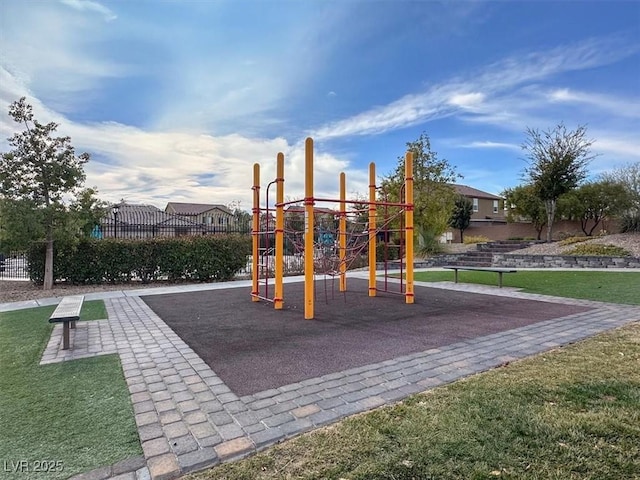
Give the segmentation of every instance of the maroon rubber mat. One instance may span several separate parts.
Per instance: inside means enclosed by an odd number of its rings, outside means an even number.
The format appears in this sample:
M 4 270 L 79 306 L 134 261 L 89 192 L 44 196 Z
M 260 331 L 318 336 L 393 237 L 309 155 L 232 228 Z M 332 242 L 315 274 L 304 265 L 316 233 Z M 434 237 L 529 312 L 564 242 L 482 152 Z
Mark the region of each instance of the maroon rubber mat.
M 318 280 L 316 286 L 315 320 L 303 320 L 303 284 L 285 284 L 285 309 L 276 311 L 269 302 L 251 302 L 249 288 L 237 288 L 141 297 L 145 302 L 196 352 L 237 395 L 241 396 L 334 372 L 378 362 L 404 355 L 576 313 L 585 312 L 590 308 L 544 302 L 423 287 L 415 287 L 416 301 L 413 305 L 406 305 L 402 296 L 380 293 L 374 298 L 368 297 L 366 280 L 349 279 L 347 295 L 338 292 L 337 282 Z

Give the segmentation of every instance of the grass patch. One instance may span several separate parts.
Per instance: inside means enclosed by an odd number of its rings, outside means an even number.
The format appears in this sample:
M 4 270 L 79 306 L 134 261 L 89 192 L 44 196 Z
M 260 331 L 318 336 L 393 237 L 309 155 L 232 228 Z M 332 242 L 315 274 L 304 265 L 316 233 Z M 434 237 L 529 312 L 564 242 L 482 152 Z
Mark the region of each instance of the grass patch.
M 640 477 L 640 339 L 640 324 L 635 324 L 571 346 L 511 364 L 423 394 L 415 395 L 395 406 L 384 407 L 286 442 L 244 460 L 192 475 L 189 479 L 319 479 L 323 478 L 368 479 L 478 479 L 501 478 L 536 479 L 615 479 Z
M 27 461 L 32 470 L 35 461 L 59 461 L 64 468 L 60 471 L 43 473 L 21 472 L 19 478 L 64 478 L 135 456 L 142 454 L 129 395 L 119 358 L 115 354 L 42 366 L 38 364 L 53 327 L 48 320 L 55 306 L 0 313 L 0 363 L 2 370 L 0 377 L 0 458 L 6 462 L 3 475 L 16 476 L 5 469 L 22 460 Z M 103 301 L 85 302 L 81 315 L 81 321 L 107 317 Z
M 503 274 L 503 286 L 519 288 L 528 293 L 534 293 L 615 303 L 640 305 L 640 298 L 638 291 L 640 284 L 640 272 L 567 271 L 518 271 L 516 274 Z M 472 283 L 497 286 L 497 274 L 492 272 L 477 272 L 460 270 L 458 273 L 459 283 Z M 415 272 L 415 280 L 427 282 L 449 281 L 453 282 L 454 274 L 448 271 Z
M 82 307 L 80 317 L 80 321 L 84 321 L 106 319 L 108 318 L 106 307 L 103 300 L 95 300 L 91 301 L 85 301 Z

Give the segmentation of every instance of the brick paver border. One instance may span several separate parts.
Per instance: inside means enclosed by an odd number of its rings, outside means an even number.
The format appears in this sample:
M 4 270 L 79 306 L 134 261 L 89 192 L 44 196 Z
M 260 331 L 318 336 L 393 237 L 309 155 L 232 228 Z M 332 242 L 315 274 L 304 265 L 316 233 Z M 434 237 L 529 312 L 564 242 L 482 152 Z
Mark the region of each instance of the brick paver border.
M 499 366 L 505 363 L 567 344 L 640 319 L 640 307 L 528 294 L 510 289 L 444 282 L 424 284 L 432 287 L 591 307 L 590 311 L 554 319 L 360 367 L 338 372 L 241 397 L 236 396 L 208 365 L 137 296 L 104 299 L 110 319 L 79 323 L 73 334 L 73 350 L 61 351 L 61 325 L 55 327 L 42 358 L 43 364 L 105 354 L 119 353 L 130 393 L 147 468 L 123 474 L 119 478 L 165 480 L 261 450 L 282 440 L 339 420 L 346 416 L 395 402 L 415 393 Z

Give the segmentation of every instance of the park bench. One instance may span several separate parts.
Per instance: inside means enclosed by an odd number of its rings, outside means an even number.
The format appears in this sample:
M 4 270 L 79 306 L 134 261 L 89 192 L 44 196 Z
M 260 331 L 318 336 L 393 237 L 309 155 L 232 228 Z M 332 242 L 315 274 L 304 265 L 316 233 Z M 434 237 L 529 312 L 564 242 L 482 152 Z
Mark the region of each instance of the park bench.
M 79 319 L 80 313 L 84 299 L 84 296 L 69 296 L 62 299 L 49 319 L 49 323 L 63 323 L 63 350 L 69 349 L 70 328 L 75 328 L 76 321 Z
M 517 273 L 517 270 L 513 269 L 496 267 L 487 267 L 465 266 L 453 265 L 455 266 L 444 266 L 445 269 L 450 269 L 454 270 L 454 282 L 458 284 L 458 270 L 479 271 L 483 271 L 494 272 L 498 273 L 499 278 L 499 282 L 498 284 L 501 289 L 503 285 L 503 281 L 502 277 L 504 273 Z

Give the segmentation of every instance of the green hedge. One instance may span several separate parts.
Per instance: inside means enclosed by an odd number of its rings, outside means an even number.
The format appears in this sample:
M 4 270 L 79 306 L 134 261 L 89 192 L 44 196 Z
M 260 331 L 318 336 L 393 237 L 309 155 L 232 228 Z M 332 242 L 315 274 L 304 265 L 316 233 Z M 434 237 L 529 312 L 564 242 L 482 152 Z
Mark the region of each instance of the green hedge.
M 76 284 L 125 283 L 137 278 L 146 283 L 166 278 L 170 281 L 192 280 L 201 281 L 223 281 L 232 279 L 236 273 L 246 265 L 246 258 L 250 253 L 251 241 L 250 237 L 237 235 L 217 235 L 213 236 L 196 236 L 172 238 L 158 238 L 143 240 L 113 239 L 83 239 L 75 243 L 57 241 L 54 245 L 54 277 L 56 281 L 65 281 Z M 30 279 L 37 284 L 42 284 L 44 278 L 45 242 L 37 242 L 32 244 L 28 254 Z

